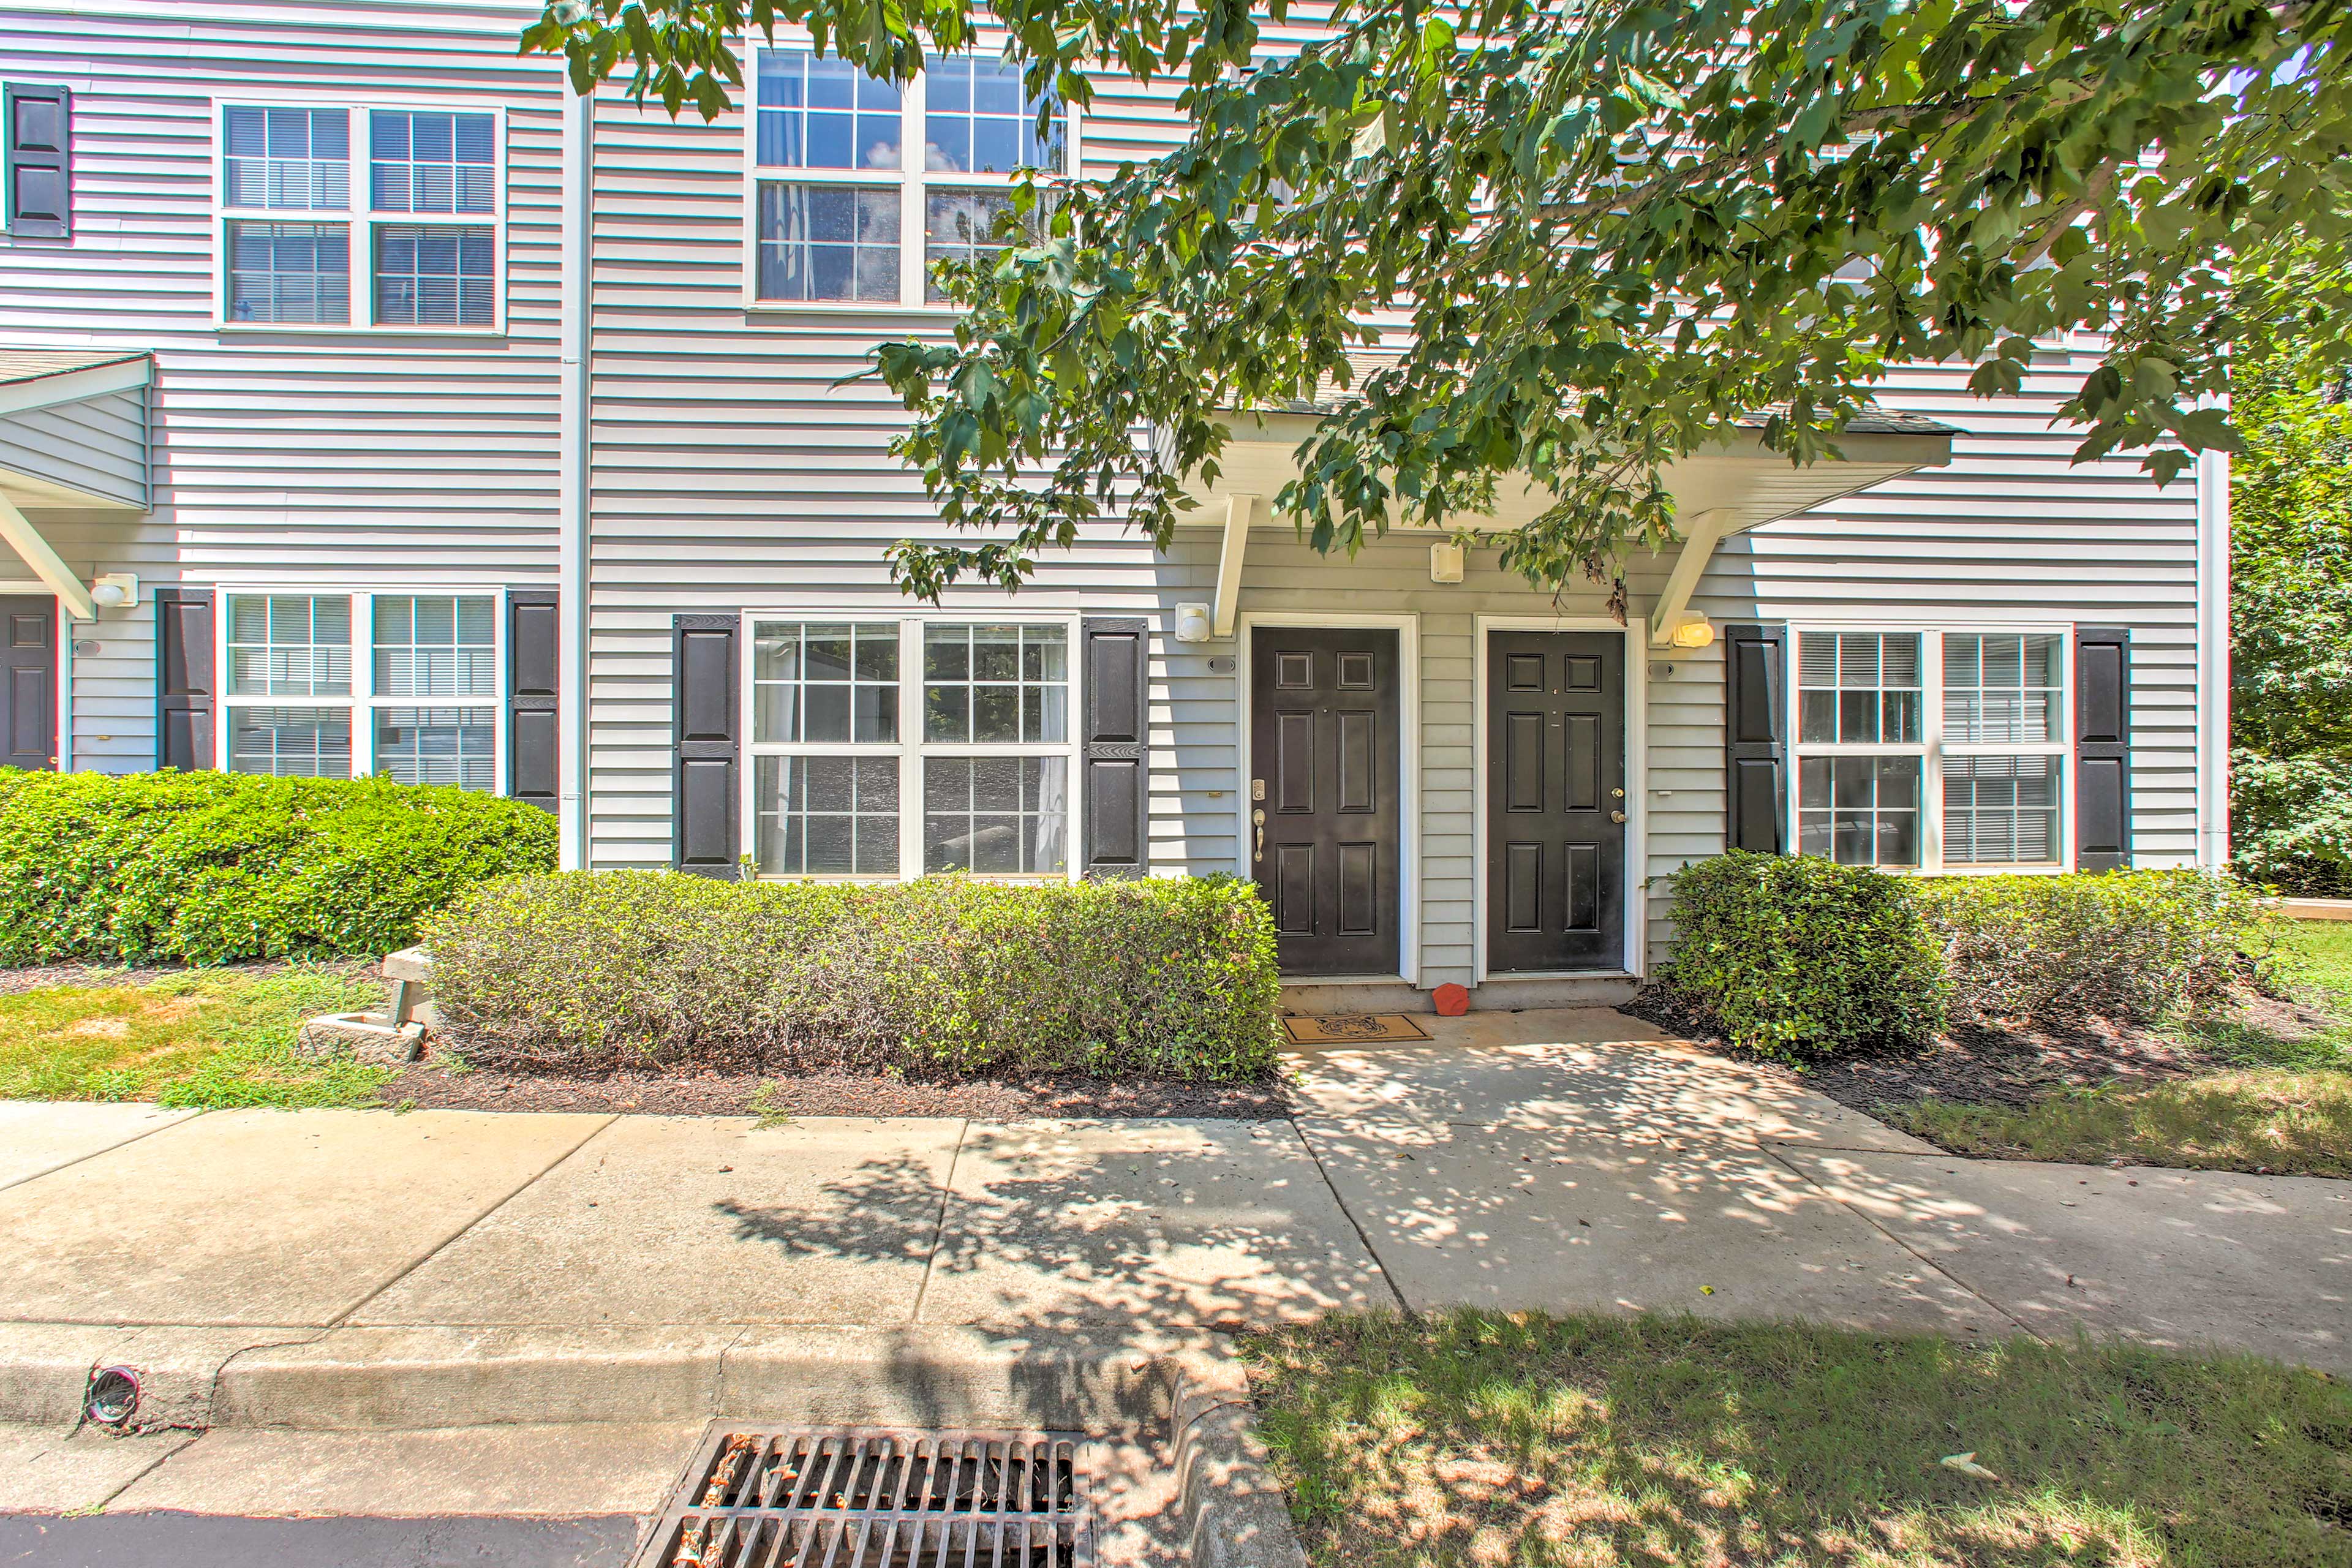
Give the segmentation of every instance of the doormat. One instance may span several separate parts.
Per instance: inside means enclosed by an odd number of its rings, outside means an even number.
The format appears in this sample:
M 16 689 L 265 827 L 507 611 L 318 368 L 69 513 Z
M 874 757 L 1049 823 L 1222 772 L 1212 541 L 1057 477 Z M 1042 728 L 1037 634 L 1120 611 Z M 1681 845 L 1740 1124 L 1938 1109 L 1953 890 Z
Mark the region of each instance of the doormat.
M 1329 1016 L 1286 1016 L 1281 1020 L 1290 1041 L 1296 1044 L 1344 1044 L 1426 1041 L 1433 1037 L 1407 1015 L 1333 1015 Z

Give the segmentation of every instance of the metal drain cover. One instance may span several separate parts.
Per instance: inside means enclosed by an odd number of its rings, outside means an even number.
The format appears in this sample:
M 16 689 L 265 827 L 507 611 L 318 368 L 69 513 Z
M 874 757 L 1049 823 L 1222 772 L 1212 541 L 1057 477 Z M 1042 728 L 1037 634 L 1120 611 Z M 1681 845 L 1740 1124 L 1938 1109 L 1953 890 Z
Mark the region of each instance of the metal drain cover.
M 705 1434 L 634 1568 L 1093 1568 L 1095 1551 L 1090 1476 L 1099 1464 L 1097 1445 L 1079 1434 L 764 1426 L 719 1421 Z

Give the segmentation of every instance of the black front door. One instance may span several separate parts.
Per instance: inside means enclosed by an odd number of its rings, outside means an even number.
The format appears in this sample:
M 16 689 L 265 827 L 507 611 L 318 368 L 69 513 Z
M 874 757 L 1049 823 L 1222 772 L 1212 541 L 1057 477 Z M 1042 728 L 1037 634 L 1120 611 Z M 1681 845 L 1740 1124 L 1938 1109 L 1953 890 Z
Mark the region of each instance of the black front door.
M 5 766 L 30 770 L 55 770 L 58 761 L 56 599 L 48 596 L 0 595 L 0 733 L 6 741 Z
M 1486 854 L 1488 971 L 1493 973 L 1622 968 L 1626 803 L 1624 784 L 1623 636 L 1607 633 L 1495 632 L 1488 641 Z
M 1253 632 L 1250 844 L 1254 879 L 1274 912 L 1280 967 L 1286 975 L 1392 974 L 1398 972 L 1401 821 L 1400 641 L 1394 630 L 1259 627 Z

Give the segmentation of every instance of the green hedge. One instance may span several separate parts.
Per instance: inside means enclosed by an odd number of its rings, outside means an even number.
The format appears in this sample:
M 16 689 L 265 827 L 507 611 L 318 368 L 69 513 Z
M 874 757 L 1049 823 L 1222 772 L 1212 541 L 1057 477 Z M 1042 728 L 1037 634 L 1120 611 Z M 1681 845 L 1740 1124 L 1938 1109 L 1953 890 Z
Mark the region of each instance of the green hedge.
M 483 1066 L 576 1071 L 677 1063 L 738 1070 L 1015 1070 L 1206 1080 L 1260 1079 L 1274 1068 L 1277 984 L 1271 916 L 1248 884 L 1223 879 L 1012 886 L 940 877 L 905 884 L 731 883 L 662 871 L 511 878 L 470 889 L 429 923 L 436 1009 L 465 1057 Z
M 1904 883 L 1896 878 L 1811 857 L 1781 857 L 1734 851 L 1683 868 L 1671 878 L 1677 942 L 1658 980 L 1738 1044 L 1769 1056 L 1797 1061 L 1878 1044 L 1913 1044 L 1930 1038 L 1944 1027 L 1948 986 L 1934 940 Z
M 2061 1026 L 2092 1016 L 2141 1024 L 2215 1003 L 2279 952 L 2279 919 L 2235 879 L 2178 870 L 1928 879 L 1911 883 L 1913 893 L 1943 949 L 1956 1007 L 1980 1016 Z
M 1870 1046 L 1919 1044 L 1940 1031 L 1950 1013 L 2061 1026 L 2093 1016 L 2140 1024 L 2210 1005 L 2288 956 L 2282 919 L 2238 880 L 2188 870 L 1907 879 L 1820 859 L 1731 853 L 1685 868 L 1670 879 L 1677 942 L 1658 978 L 1667 994 L 1744 1047 L 1788 1059 L 1824 1057 Z
M 0 963 L 177 962 L 206 963 L 285 956 L 379 955 L 415 942 L 417 920 L 478 879 L 553 866 L 557 827 L 551 816 L 530 805 L 450 788 L 400 785 L 384 780 L 274 779 L 209 772 L 115 775 L 0 771 Z

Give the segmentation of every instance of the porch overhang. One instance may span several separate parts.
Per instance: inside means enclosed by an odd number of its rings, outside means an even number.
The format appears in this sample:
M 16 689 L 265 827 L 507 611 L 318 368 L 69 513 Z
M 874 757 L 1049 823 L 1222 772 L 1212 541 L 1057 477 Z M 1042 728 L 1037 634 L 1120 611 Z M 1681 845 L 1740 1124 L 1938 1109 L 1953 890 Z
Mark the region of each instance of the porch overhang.
M 1670 464 L 1663 474 L 1684 539 L 1674 547 L 1667 586 L 1651 610 L 1653 643 L 1669 641 L 1714 551 L 1725 538 L 1794 515 L 1908 473 L 1949 463 L 1953 427 L 1923 417 L 1872 410 L 1856 418 L 1838 438 L 1842 457 L 1801 466 L 1764 445 L 1761 415 L 1701 451 Z M 1220 528 L 1223 532 L 1212 622 L 1215 637 L 1231 636 L 1251 524 L 1273 521 L 1271 500 L 1299 473 L 1295 453 L 1320 422 L 1318 413 L 1282 411 L 1236 415 L 1216 479 L 1188 491 L 1197 507 L 1180 521 L 1185 525 Z M 1454 527 L 1497 531 L 1523 526 L 1550 506 L 1552 492 L 1529 481 L 1505 480 L 1490 511 L 1434 526 L 1396 520 L 1391 527 L 1439 537 Z
M 0 537 L 74 618 L 94 620 L 97 612 L 90 592 L 44 537 L 27 511 L 136 514 L 149 510 L 149 438 L 146 395 L 153 376 L 153 361 L 146 352 L 0 349 Z

